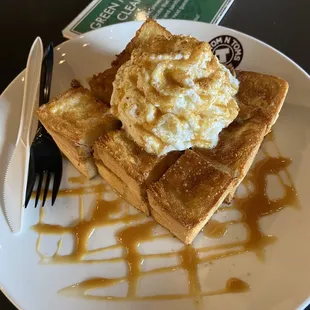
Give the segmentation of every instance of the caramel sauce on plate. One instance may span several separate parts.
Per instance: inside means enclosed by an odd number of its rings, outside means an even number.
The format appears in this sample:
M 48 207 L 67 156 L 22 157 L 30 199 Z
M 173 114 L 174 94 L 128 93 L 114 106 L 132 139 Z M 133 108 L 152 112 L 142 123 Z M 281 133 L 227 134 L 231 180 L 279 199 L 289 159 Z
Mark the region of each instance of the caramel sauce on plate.
M 260 227 L 259 222 L 262 217 L 275 213 L 286 207 L 298 207 L 298 203 L 296 191 L 287 169 L 292 160 L 280 156 L 276 157 L 265 156 L 261 161 L 257 162 L 243 182 L 248 194 L 246 197 L 236 197 L 232 206 L 224 206 L 217 211 L 222 212 L 229 208 L 240 212 L 240 219 L 220 222 L 212 218 L 203 230 L 204 237 L 213 238 L 222 238 L 227 232 L 228 227 L 237 224 L 245 225 L 247 232 L 247 238 L 243 241 L 239 241 L 200 248 L 196 248 L 191 245 L 185 246 L 180 251 L 157 254 L 140 254 L 139 245 L 147 241 L 151 241 L 157 238 L 172 238 L 170 232 L 155 236 L 154 229 L 159 225 L 154 221 L 141 213 L 130 214 L 128 205 L 120 198 L 113 201 L 104 201 L 101 194 L 109 190 L 105 182 L 90 187 L 83 176 L 68 179 L 70 183 L 85 185 L 78 188 L 61 190 L 58 196 L 79 196 L 79 220 L 71 225 L 66 227 L 44 223 L 44 208 L 42 208 L 39 223 L 32 228 L 38 233 L 37 250 L 43 263 L 86 263 L 127 262 L 127 276 L 110 279 L 105 277 L 91 278 L 63 289 L 59 292 L 66 295 L 76 295 L 91 299 L 120 301 L 127 300 L 166 300 L 192 298 L 198 307 L 202 307 L 202 297 L 207 296 L 231 293 L 243 293 L 250 290 L 249 284 L 237 278 L 228 278 L 225 287 L 219 290 L 205 292 L 201 290 L 198 274 L 198 265 L 234 255 L 239 255 L 246 252 L 254 252 L 260 260 L 264 260 L 264 251 L 266 246 L 273 244 L 277 240 L 276 236 L 271 236 L 264 234 Z M 150 296 L 139 296 L 137 292 L 139 288 L 139 280 L 145 276 L 158 273 L 168 273 L 177 270 L 186 270 L 188 278 L 188 294 L 173 294 Z M 59 255 L 62 245 L 62 238 L 58 243 L 57 249 L 52 257 L 46 257 L 40 253 L 41 238 L 43 234 L 52 235 L 58 235 L 71 234 L 75 241 L 72 253 L 65 255 Z M 116 244 L 94 250 L 88 250 L 88 241 L 95 229 L 123 222 L 123 227 L 116 232 Z M 178 257 L 177 263 L 173 266 L 156 268 L 148 271 L 143 271 L 141 267 L 145 258 L 164 258 L 166 257 Z M 97 289 L 113 286 L 122 282 L 128 282 L 127 294 L 123 297 L 94 295 L 88 293 Z M 266 191 L 267 185 L 267 179 L 268 175 L 276 175 L 279 179 L 284 192 L 282 197 L 274 200 L 269 199 Z M 91 193 L 96 194 L 96 200 L 90 219 L 84 219 L 83 195 Z M 86 255 L 112 250 L 110 249 L 122 248 L 122 255 L 117 257 L 98 259 L 85 259 Z M 211 254 L 203 257 L 199 254 L 206 254 L 215 250 L 221 250 L 221 254 Z M 281 171 L 285 173 L 288 181 L 284 182 L 280 176 Z
M 298 207 L 298 203 L 296 190 L 290 178 L 290 185 L 286 184 L 280 177 L 279 174 L 282 170 L 287 172 L 286 168 L 290 165 L 291 160 L 283 157 L 267 157 L 255 164 L 250 173 L 245 179 L 243 183 L 247 187 L 248 195 L 244 198 L 240 198 L 236 197 L 232 207 L 227 207 L 235 209 L 241 213 L 241 219 L 238 221 L 219 222 L 212 219 L 209 221 L 204 229 L 205 236 L 213 238 L 221 238 L 226 232 L 230 225 L 238 223 L 242 223 L 246 226 L 248 233 L 246 241 L 236 242 L 222 245 L 218 245 L 204 249 L 203 251 L 210 251 L 216 249 L 226 249 L 225 253 L 219 256 L 215 255 L 206 260 L 212 260 L 251 251 L 255 253 L 262 261 L 264 258 L 264 250 L 267 245 L 274 243 L 277 239 L 275 236 L 268 236 L 263 233 L 260 228 L 259 222 L 262 217 L 268 215 L 275 213 L 286 207 Z M 273 200 L 269 199 L 266 192 L 267 188 L 267 176 L 272 174 L 277 175 L 284 190 L 284 196 L 278 199 Z M 225 211 L 225 207 L 218 210 L 218 212 Z M 236 247 L 241 247 L 241 249 L 235 250 Z M 250 189 L 250 184 L 253 188 L 252 192 Z
M 69 183 L 74 184 L 83 184 L 87 183 L 87 180 L 85 176 L 81 174 L 80 176 L 72 177 L 71 177 L 68 179 Z
M 236 223 L 240 223 L 238 221 L 234 221 L 220 222 L 216 220 L 212 219 L 211 218 L 203 230 L 205 236 L 211 238 L 219 238 L 223 237 L 226 233 L 229 226 Z
M 224 294 L 235 293 L 242 293 L 250 291 L 250 287 L 249 284 L 242 280 L 237 278 L 229 278 L 226 283 L 226 285 L 224 289 L 217 290 L 215 291 L 211 291 L 204 294 L 204 296 L 220 295 Z

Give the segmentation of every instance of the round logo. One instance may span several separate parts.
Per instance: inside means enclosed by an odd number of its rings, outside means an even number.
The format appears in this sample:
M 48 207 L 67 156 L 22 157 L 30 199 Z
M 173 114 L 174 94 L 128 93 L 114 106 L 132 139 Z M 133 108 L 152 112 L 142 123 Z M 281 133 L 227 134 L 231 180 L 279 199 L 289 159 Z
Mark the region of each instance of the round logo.
M 225 65 L 231 65 L 235 68 L 241 63 L 243 56 L 243 48 L 239 40 L 231 36 L 227 35 L 223 35 L 215 37 L 209 43 L 212 49 L 212 51 L 218 58 L 221 63 Z

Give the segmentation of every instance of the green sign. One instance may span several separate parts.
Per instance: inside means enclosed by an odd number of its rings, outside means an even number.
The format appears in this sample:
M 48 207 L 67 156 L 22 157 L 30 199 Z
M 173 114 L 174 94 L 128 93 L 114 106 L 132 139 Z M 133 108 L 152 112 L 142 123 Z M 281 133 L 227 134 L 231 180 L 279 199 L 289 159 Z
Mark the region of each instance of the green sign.
M 68 30 L 76 34 L 80 34 L 109 25 L 129 21 L 140 20 L 144 20 L 148 17 L 151 17 L 155 19 L 182 19 L 216 23 L 224 14 L 232 2 L 231 0 L 144 0 L 97 0 L 92 3 L 79 15 L 77 19 L 72 22 L 64 32 Z

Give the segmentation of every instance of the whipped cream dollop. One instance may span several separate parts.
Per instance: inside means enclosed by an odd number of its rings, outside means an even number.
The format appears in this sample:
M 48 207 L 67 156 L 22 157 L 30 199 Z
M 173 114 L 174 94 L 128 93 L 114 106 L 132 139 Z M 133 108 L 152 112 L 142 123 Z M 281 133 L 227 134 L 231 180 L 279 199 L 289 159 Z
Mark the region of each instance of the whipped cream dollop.
M 214 56 L 208 43 L 199 41 L 191 37 L 179 36 L 173 36 L 169 39 L 161 37 L 133 50 L 130 60 L 123 64 L 118 71 L 113 84 L 113 92 L 111 100 L 111 112 L 122 121 L 124 128 L 136 143 L 150 153 L 161 155 L 174 150 L 184 150 L 194 146 L 208 148 L 212 148 L 217 145 L 219 133 L 226 127 L 238 116 L 239 108 L 235 98 L 239 85 L 238 81 L 225 66 L 219 63 L 218 58 Z

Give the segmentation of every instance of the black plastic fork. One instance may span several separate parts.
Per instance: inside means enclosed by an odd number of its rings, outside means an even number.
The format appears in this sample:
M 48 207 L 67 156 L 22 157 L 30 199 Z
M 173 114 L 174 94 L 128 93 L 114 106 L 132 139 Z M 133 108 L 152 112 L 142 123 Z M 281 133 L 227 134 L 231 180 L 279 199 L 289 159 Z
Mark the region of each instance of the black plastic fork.
M 38 183 L 36 191 L 35 206 L 36 208 L 41 194 L 41 190 L 44 178 L 45 176 L 45 185 L 43 195 L 42 207 L 45 204 L 49 188 L 51 178 L 53 177 L 52 200 L 52 205 L 54 204 L 59 190 L 62 174 L 62 156 L 58 147 L 52 138 L 40 122 L 34 139 L 31 146 L 30 153 L 29 168 L 26 193 L 25 202 L 25 208 L 27 207 L 37 179 L 38 177 Z M 42 68 L 40 82 L 40 89 L 39 106 L 45 104 L 49 101 L 53 67 L 53 45 L 51 42 L 47 48 L 46 48 L 42 64 Z

